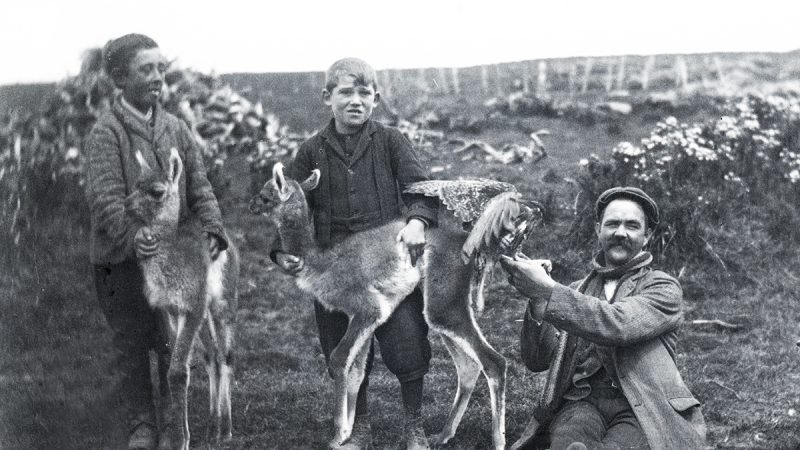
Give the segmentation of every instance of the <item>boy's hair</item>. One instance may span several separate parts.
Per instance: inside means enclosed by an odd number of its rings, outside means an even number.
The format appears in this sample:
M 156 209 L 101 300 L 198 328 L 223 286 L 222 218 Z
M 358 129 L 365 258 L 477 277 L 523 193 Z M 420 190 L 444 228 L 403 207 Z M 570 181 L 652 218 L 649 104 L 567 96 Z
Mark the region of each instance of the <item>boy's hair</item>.
M 331 93 L 338 84 L 340 77 L 349 75 L 354 77 L 356 85 L 372 86 L 377 92 L 377 76 L 375 71 L 369 64 L 362 60 L 357 58 L 343 58 L 333 63 L 327 71 L 325 79 L 325 89 Z
M 139 50 L 146 49 L 157 48 L 158 44 L 151 38 L 145 35 L 131 33 L 111 40 L 103 47 L 103 53 L 104 71 L 113 78 L 118 74 L 123 74 L 127 73 L 128 65 L 135 56 Z

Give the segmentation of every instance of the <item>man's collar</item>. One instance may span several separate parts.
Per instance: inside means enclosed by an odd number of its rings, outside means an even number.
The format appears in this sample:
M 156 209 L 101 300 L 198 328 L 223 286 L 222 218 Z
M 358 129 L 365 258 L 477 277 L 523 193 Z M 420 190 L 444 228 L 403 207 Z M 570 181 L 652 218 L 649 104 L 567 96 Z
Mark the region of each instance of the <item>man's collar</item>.
M 648 266 L 652 262 L 653 258 L 649 252 L 641 251 L 641 252 L 622 265 L 617 267 L 610 268 L 605 266 L 605 259 L 602 252 L 596 255 L 592 262 L 593 271 L 605 279 L 608 278 L 620 278 L 626 274 Z

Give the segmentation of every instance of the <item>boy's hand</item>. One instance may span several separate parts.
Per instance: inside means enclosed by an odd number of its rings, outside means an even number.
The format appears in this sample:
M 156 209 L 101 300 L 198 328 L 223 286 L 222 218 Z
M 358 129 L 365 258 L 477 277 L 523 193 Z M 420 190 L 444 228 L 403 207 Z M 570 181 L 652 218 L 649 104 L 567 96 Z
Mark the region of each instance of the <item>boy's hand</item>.
M 143 225 L 136 233 L 134 239 L 134 247 L 137 258 L 142 259 L 154 256 L 158 252 L 159 244 L 159 238 L 152 233 L 149 227 Z
M 276 263 L 283 272 L 293 276 L 295 276 L 302 270 L 304 266 L 304 262 L 303 258 L 293 255 L 286 253 L 280 252 L 276 252 L 275 257 Z
M 396 240 L 398 242 L 403 242 L 407 247 L 411 261 L 412 266 L 416 266 L 416 261 L 421 257 L 424 252 L 425 240 L 425 224 L 420 220 L 415 218 L 411 218 L 406 225 L 398 234 Z

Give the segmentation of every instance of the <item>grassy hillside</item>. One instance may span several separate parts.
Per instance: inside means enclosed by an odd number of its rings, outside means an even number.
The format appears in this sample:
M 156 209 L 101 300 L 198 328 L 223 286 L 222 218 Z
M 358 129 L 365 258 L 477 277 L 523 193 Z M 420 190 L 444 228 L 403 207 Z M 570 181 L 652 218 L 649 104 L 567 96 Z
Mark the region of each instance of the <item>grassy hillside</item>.
M 121 448 L 127 432 L 116 391 L 118 378 L 110 333 L 96 302 L 88 257 L 87 211 L 58 205 L 31 228 L 22 245 L 0 239 L 0 436 L 0 449 L 52 449 Z M 690 269 L 674 271 L 686 288 L 686 323 L 681 331 L 677 360 L 688 386 L 704 404 L 711 449 L 794 449 L 800 446 L 798 337 L 800 286 L 800 259 L 794 247 L 765 237 L 764 230 L 746 230 L 741 235 L 741 281 L 724 275 L 699 287 Z M 311 300 L 298 291 L 291 278 L 277 272 L 266 253 L 275 231 L 264 218 L 248 212 L 250 174 L 245 155 L 235 154 L 223 166 L 233 182 L 221 203 L 226 229 L 242 251 L 236 372 L 233 390 L 234 440 L 222 448 L 285 449 L 323 448 L 331 434 L 331 385 L 318 344 Z M 605 159 L 619 141 L 640 142 L 664 116 L 658 108 L 591 124 L 561 117 L 519 117 L 502 121 L 487 121 L 475 130 L 449 130 L 447 138 L 485 141 L 498 149 L 508 143 L 527 144 L 530 130 L 547 129 L 551 133 L 544 137 L 548 156 L 535 164 L 486 162 L 480 157 L 464 160 L 446 140 L 420 153 L 423 162 L 438 178 L 483 177 L 513 182 L 528 197 L 546 201 L 553 220 L 537 230 L 525 247 L 529 255 L 576 262 L 556 269 L 557 281 L 568 282 L 586 272 L 584 253 L 559 254 L 574 217 L 577 187 L 569 181 L 580 173 L 578 161 L 593 153 Z M 524 304 L 499 271 L 488 289 L 486 309 L 479 322 L 491 344 L 509 359 L 507 433 L 510 443 L 522 432 L 543 382 L 543 375 L 529 373 L 520 362 L 518 337 Z M 312 130 L 329 117 L 319 99 L 322 73 L 309 74 L 242 74 L 222 76 L 252 100 L 258 100 L 296 130 Z M 403 429 L 398 383 L 378 359 L 371 380 L 369 397 L 376 448 L 394 448 Z M 434 108 L 469 114 L 484 98 L 464 90 L 459 94 L 417 84 L 421 72 L 427 81 L 439 76 L 438 68 L 421 71 L 392 71 L 390 104 L 404 94 L 410 103 L 420 97 Z M 427 433 L 436 433 L 446 418 L 456 386 L 456 374 L 442 343 L 432 334 L 433 360 L 426 382 L 423 412 Z M 490 443 L 488 390 L 481 380 L 454 441 L 446 449 L 483 449 Z M 746 61 L 748 76 L 778 81 L 798 78 L 798 52 L 779 55 L 718 56 L 723 61 Z M 201 446 L 207 405 L 205 371 L 198 358 L 192 372 L 190 413 L 193 449 Z M 0 87 L 0 108 L 12 96 L 28 109 L 49 87 L 34 95 L 20 87 Z M 712 110 L 702 104 L 683 110 L 669 110 L 688 123 L 708 117 Z M 504 83 L 526 76 L 520 64 L 501 65 Z M 465 69 L 460 78 L 481 93 L 480 68 Z M 738 330 L 689 323 L 696 319 L 718 319 L 741 325 Z M 592 70 L 600 82 L 585 94 L 605 97 L 604 69 Z M 585 58 L 550 61 L 547 67 L 571 67 Z M 635 68 L 646 57 L 628 57 L 625 66 Z M 695 57 L 686 56 L 686 64 L 691 68 Z M 498 94 L 491 85 L 486 97 Z M 597 58 L 592 67 L 603 67 Z

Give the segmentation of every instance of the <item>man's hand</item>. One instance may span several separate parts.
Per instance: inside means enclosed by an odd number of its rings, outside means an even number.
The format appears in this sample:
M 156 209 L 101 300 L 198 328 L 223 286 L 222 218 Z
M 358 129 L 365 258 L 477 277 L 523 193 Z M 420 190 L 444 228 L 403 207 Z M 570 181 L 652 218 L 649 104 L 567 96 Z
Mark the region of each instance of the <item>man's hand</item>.
M 424 222 L 415 218 L 411 218 L 403 229 L 401 229 L 396 238 L 396 242 L 403 242 L 407 247 L 411 261 L 412 266 L 416 266 L 416 261 L 421 257 L 424 251 L 425 241 L 425 226 Z
M 211 233 L 205 232 L 206 238 L 207 238 L 210 257 L 212 261 L 215 261 L 221 252 L 220 248 L 220 244 L 218 239 L 215 235 Z
M 286 253 L 280 252 L 275 253 L 275 259 L 277 264 L 283 272 L 293 276 L 295 276 L 302 270 L 304 266 L 304 262 L 303 258 L 293 255 Z
M 143 225 L 136 233 L 134 239 L 134 249 L 138 259 L 142 259 L 154 256 L 158 252 L 159 244 L 159 237 L 153 234 L 149 227 Z
M 520 293 L 532 299 L 539 300 L 545 300 L 549 299 L 553 286 L 557 283 L 548 275 L 552 268 L 552 262 L 549 260 L 532 260 L 519 252 L 513 259 L 505 255 L 501 255 L 500 260 L 502 267 L 509 275 L 509 283 L 513 285 Z

